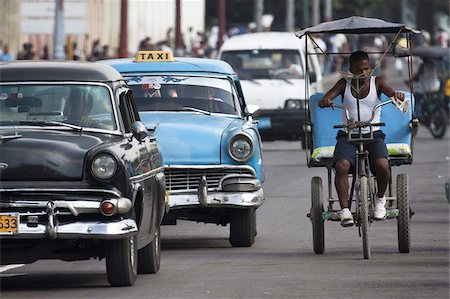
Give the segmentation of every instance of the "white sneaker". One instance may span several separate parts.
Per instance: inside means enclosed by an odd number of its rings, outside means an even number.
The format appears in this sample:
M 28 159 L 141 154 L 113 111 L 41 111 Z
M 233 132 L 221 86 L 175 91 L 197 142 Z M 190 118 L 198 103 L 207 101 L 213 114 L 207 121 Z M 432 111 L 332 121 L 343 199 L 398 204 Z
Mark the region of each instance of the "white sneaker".
M 341 226 L 346 227 L 352 226 L 354 225 L 354 221 L 353 216 L 351 212 L 348 208 L 345 208 L 341 210 L 340 215 L 341 222 Z
M 385 197 L 381 198 L 376 197 L 375 201 L 374 216 L 373 215 L 374 220 L 384 220 L 386 217 L 386 210 L 385 206 L 386 202 L 386 198 Z

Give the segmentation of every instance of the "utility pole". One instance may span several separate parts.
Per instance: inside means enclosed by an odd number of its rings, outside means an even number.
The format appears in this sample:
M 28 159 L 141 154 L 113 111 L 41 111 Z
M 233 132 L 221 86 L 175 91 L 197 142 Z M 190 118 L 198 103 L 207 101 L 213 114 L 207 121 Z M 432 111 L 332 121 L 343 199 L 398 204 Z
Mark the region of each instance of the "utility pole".
M 65 60 L 64 45 L 64 19 L 63 6 L 64 0 L 55 0 L 55 12 L 54 29 L 53 36 L 54 34 L 53 43 L 53 60 Z
M 176 4 L 175 23 L 175 56 L 179 56 L 183 55 L 182 42 L 181 27 L 181 2 L 180 0 L 176 0 Z
M 121 59 L 122 58 L 128 57 L 128 0 L 121 0 L 120 24 L 119 48 L 118 55 Z
M 223 43 L 224 41 L 224 37 L 226 25 L 226 0 L 219 0 L 218 14 L 219 26 L 219 30 L 217 44 L 217 49 L 219 49 Z
M 320 0 L 313 0 L 312 15 L 312 25 L 314 26 L 319 24 L 320 22 Z
M 306 28 L 310 26 L 310 21 L 309 4 L 309 0 L 303 0 L 303 28 Z
M 262 24 L 262 17 L 264 8 L 263 4 L 263 0 L 254 0 L 254 20 L 256 24 L 256 32 L 261 32 L 263 31 Z
M 326 21 L 330 21 L 333 20 L 332 9 L 332 0 L 325 0 L 324 16 L 324 20 Z
M 287 32 L 291 32 L 294 31 L 295 23 L 295 11 L 294 0 L 286 0 L 286 22 L 285 27 Z

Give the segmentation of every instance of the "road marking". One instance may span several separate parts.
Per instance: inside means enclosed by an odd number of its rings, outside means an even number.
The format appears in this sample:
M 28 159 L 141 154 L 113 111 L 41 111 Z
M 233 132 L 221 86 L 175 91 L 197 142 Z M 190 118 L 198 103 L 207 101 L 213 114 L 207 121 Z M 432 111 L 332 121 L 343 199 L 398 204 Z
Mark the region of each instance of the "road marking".
M 11 264 L 13 265 L 9 265 L 0 267 L 0 273 L 16 268 L 24 266 L 26 264 Z

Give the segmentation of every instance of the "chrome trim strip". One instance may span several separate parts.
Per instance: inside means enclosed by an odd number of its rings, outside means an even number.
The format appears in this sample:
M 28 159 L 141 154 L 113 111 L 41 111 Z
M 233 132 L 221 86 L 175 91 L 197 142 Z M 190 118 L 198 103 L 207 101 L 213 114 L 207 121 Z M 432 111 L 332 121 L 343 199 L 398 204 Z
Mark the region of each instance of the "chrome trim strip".
M 168 164 L 163 166 L 166 168 L 181 169 L 246 169 L 252 172 L 253 175 L 256 176 L 256 172 L 254 168 L 248 165 L 230 165 L 226 164 L 226 165 L 222 164 L 218 164 L 216 165 L 212 164 L 208 165 L 177 165 L 179 164 L 172 165 Z
M 160 167 L 154 169 L 147 172 L 146 173 L 131 177 L 130 180 L 131 178 L 132 183 L 136 183 L 141 182 L 151 177 L 155 176 L 159 173 L 163 173 L 164 171 L 164 166 L 160 166 Z
M 71 189 L 49 188 L 4 188 L 0 187 L 0 193 L 5 192 L 30 192 L 28 193 L 36 192 L 40 193 L 45 192 L 49 192 L 70 193 L 105 193 L 110 194 L 116 197 L 120 197 L 122 196 L 120 192 L 112 190 L 102 189 Z

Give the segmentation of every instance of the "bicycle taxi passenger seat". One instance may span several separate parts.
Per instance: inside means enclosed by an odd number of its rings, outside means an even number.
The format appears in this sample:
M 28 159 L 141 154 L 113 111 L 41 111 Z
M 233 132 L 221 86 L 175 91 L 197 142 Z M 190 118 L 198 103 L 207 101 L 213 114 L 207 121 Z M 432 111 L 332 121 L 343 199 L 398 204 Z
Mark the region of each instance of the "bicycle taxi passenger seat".
M 309 109 L 311 125 L 311 138 L 310 159 L 308 162 L 308 167 L 316 167 L 331 166 L 336 140 L 336 136 L 338 129 L 333 128 L 333 126 L 342 123 L 342 110 L 327 108 L 323 109 L 318 106 L 318 102 L 324 94 L 322 93 L 316 93 L 310 97 Z M 382 106 L 381 121 L 386 124 L 380 129 L 385 133 L 386 137 L 385 141 L 388 149 L 391 165 L 412 164 L 413 145 L 411 124 L 412 118 L 412 113 L 414 106 L 414 98 L 410 92 L 405 92 L 405 100 L 411 100 L 408 111 L 404 114 L 392 104 Z M 381 101 L 384 102 L 390 99 L 382 93 Z M 342 103 L 341 96 L 339 96 L 333 101 L 337 103 Z

